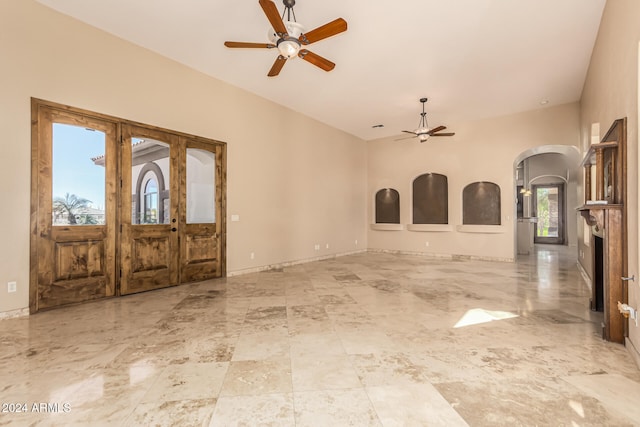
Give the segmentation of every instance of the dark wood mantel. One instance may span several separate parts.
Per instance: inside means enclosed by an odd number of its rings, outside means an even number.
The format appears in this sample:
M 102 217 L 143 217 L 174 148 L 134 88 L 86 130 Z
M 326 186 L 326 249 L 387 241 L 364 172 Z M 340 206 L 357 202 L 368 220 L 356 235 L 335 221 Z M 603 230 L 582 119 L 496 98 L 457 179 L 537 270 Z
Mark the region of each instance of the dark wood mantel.
M 627 275 L 627 243 L 626 206 L 627 199 L 626 186 L 626 119 L 617 119 L 599 143 L 592 144 L 583 161 L 584 173 L 585 204 L 577 209 L 584 218 L 587 224 L 592 227 L 591 242 L 592 256 L 595 256 L 594 235 L 603 239 L 602 254 L 604 313 L 603 337 L 609 341 L 624 343 L 627 327 L 627 321 L 618 309 L 618 302 L 627 302 L 627 294 L 626 283 L 621 279 Z M 592 263 L 591 277 L 593 282 L 592 310 L 596 308 L 593 303 L 596 297 L 595 273 L 596 263 L 595 258 Z M 595 195 L 591 190 L 592 179 L 595 179 Z M 595 166 L 595 177 L 592 177 L 592 166 Z
M 626 320 L 617 308 L 618 301 L 625 302 L 627 298 L 622 277 L 626 275 L 623 269 L 625 256 L 622 237 L 623 219 L 623 205 L 586 205 L 578 209 L 589 225 L 593 227 L 594 232 L 603 237 L 603 281 L 604 303 L 604 323 L 603 336 L 606 340 L 624 344 Z M 595 299 L 595 281 L 592 285 Z

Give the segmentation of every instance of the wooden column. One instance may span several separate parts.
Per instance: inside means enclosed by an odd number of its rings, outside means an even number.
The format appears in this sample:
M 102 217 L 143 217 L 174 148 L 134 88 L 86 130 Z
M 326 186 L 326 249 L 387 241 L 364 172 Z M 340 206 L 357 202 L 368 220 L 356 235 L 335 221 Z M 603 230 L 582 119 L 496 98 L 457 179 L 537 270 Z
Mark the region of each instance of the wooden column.
M 625 318 L 617 309 L 618 302 L 625 302 L 626 299 L 623 293 L 623 284 L 622 279 L 623 273 L 623 258 L 622 213 L 621 209 L 606 209 L 604 212 L 604 243 L 603 247 L 604 267 L 604 281 L 608 285 L 604 287 L 604 306 L 605 328 L 604 332 L 606 340 L 624 344 L 625 338 L 624 334 L 625 322 Z
M 604 191 L 604 169 L 603 165 L 604 155 L 603 150 L 599 149 L 595 153 L 596 155 L 596 200 L 604 200 L 605 196 Z
M 584 166 L 585 173 L 584 194 L 584 201 L 586 205 L 586 202 L 591 200 L 591 166 L 592 165 L 588 164 Z

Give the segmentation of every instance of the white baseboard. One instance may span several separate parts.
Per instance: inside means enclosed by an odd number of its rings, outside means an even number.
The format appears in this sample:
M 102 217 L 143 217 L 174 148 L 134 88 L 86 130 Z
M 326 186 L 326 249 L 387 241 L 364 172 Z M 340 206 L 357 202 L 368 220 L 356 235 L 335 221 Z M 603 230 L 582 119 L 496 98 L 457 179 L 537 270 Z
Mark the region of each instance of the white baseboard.
M 30 315 L 29 314 L 29 309 L 28 307 L 26 308 L 18 309 L 5 312 L 0 312 L 0 320 L 7 319 L 22 317 Z
M 416 256 L 420 256 L 437 259 L 454 260 L 475 260 L 482 261 L 505 262 L 515 262 L 515 258 L 488 257 L 469 255 L 447 254 L 430 253 L 415 251 L 392 250 L 384 249 L 369 249 L 368 252 L 377 253 L 385 253 L 407 255 Z
M 625 346 L 627 350 L 630 354 L 634 360 L 639 369 L 640 369 L 640 353 L 631 340 L 627 337 L 625 339 Z
M 592 289 L 592 282 L 586 271 L 584 269 L 580 262 L 576 262 L 578 269 L 589 288 L 590 289 Z
M 362 250 L 354 251 L 335 254 L 303 259 L 284 262 L 255 267 L 227 272 L 227 277 L 231 277 L 241 275 L 254 273 L 292 266 L 302 264 L 345 256 L 368 252 L 364 249 Z

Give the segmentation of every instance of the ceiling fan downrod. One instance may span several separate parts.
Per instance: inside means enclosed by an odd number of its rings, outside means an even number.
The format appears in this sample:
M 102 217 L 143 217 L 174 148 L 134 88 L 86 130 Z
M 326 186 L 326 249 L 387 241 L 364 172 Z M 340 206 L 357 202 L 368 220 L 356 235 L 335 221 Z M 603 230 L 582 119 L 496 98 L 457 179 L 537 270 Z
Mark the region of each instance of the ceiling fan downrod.
M 422 107 L 421 120 L 420 120 L 418 128 L 421 129 L 425 129 L 425 131 L 429 131 L 426 118 L 425 104 L 428 100 L 428 98 L 424 97 L 426 98 L 421 98 L 420 101 L 422 103 Z
M 291 22 L 291 15 L 293 15 L 293 22 L 297 22 L 293 8 L 295 5 L 295 0 L 283 0 L 283 3 L 285 7 L 285 9 L 283 12 L 282 18 L 284 21 L 285 17 L 285 13 L 287 18 L 286 20 Z

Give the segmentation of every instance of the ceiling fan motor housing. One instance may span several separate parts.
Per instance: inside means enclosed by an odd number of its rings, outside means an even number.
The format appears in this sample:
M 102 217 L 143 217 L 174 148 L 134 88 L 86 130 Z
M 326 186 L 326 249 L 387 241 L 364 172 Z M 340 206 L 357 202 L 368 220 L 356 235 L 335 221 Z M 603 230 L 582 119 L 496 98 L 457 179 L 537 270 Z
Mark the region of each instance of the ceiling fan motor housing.
M 275 33 L 273 29 L 269 29 L 268 33 L 268 37 L 271 42 L 277 46 L 282 56 L 289 59 L 295 58 L 300 50 L 301 44 L 298 38 L 302 35 L 305 30 L 304 26 L 294 21 L 284 21 L 284 24 L 287 30 L 288 35 L 280 38 L 277 33 Z

